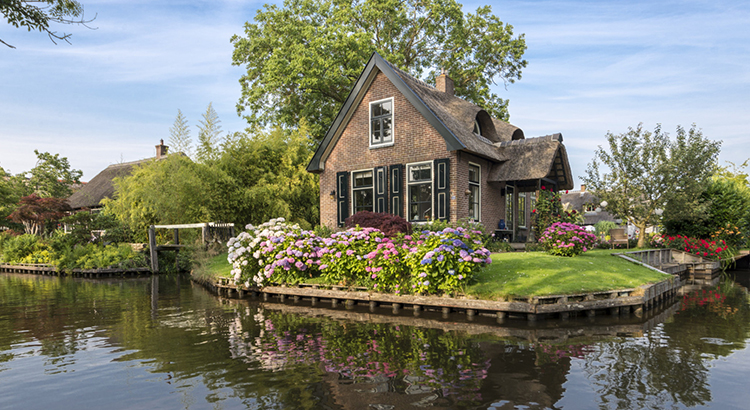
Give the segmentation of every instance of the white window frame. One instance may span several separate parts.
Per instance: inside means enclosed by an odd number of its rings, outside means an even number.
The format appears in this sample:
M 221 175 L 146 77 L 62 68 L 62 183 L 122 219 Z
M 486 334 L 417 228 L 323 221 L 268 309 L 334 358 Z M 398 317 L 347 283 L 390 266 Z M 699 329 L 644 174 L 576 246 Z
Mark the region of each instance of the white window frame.
M 394 97 L 387 98 L 374 101 L 370 101 L 368 108 L 368 134 L 369 148 L 373 149 L 374 148 L 388 147 L 394 145 L 395 139 L 395 110 Z M 391 142 L 373 143 L 372 126 L 372 106 L 376 104 L 382 103 L 390 100 L 392 109 L 391 112 Z
M 371 169 L 365 169 L 355 170 L 350 172 L 350 192 L 351 198 L 350 203 L 351 215 L 353 215 L 357 212 L 355 204 L 355 191 L 368 190 L 368 189 L 372 191 L 373 204 L 371 212 L 375 212 L 375 194 L 376 174 L 374 169 L 370 168 Z M 368 172 L 368 171 L 372 173 L 372 177 L 373 183 L 371 187 L 367 188 L 355 188 L 354 179 L 355 181 L 355 173 Z
M 474 220 L 477 222 L 481 222 L 482 208 L 482 191 L 481 187 L 482 183 L 482 169 L 480 164 L 469 162 L 469 167 L 473 166 L 478 168 L 478 176 L 479 182 L 475 183 L 468 179 L 469 187 L 470 190 L 472 185 L 477 186 L 478 190 L 478 217 Z M 469 206 L 470 210 L 472 205 L 470 201 Z
M 525 229 L 528 224 L 528 220 L 526 211 L 528 206 L 528 202 L 527 201 L 528 197 L 526 192 L 518 193 L 518 211 L 517 213 L 519 221 L 519 228 Z M 523 211 L 520 206 L 522 197 L 524 205 Z M 520 224 L 520 220 L 523 213 L 523 225 Z
M 513 214 L 515 210 L 514 208 L 515 196 L 514 198 L 515 191 L 515 187 L 510 185 L 506 185 L 506 190 L 505 217 L 506 229 L 513 230 L 514 228 L 515 219 Z M 509 199 L 510 197 L 510 213 L 508 207 Z M 508 214 L 510 214 L 510 219 L 508 218 Z
M 423 161 L 421 162 L 409 163 L 405 165 L 406 179 L 406 187 L 405 185 L 406 204 L 405 213 L 409 222 L 422 223 L 434 220 L 435 211 L 434 206 L 435 201 L 434 197 L 435 191 L 434 182 L 435 178 L 434 171 L 435 173 L 433 161 Z M 410 208 L 411 202 L 411 197 L 409 187 L 412 185 L 422 185 L 426 182 L 411 182 L 411 178 L 410 167 L 427 164 L 430 166 L 431 203 L 432 203 L 430 210 L 430 219 L 426 221 L 418 220 L 413 220 L 411 217 L 411 212 Z

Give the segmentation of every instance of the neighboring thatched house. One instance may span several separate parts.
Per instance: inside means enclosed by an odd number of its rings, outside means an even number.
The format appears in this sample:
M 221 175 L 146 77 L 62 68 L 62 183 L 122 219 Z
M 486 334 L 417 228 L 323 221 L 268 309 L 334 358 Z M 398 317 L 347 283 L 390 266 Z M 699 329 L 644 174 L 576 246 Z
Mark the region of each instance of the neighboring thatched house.
M 75 213 L 84 210 L 89 210 L 92 212 L 98 212 L 101 208 L 101 201 L 105 198 L 110 198 L 113 196 L 115 189 L 113 182 L 114 178 L 119 177 L 124 177 L 130 175 L 135 167 L 155 159 L 165 158 L 169 147 L 163 144 L 163 139 L 156 147 L 156 157 L 149 158 L 136 161 L 114 164 L 110 165 L 102 171 L 68 198 L 68 202 Z
M 561 201 L 566 210 L 574 210 L 580 213 L 584 216 L 583 226 L 592 226 L 601 221 L 610 221 L 619 224 L 623 223 L 621 219 L 615 217 L 601 207 L 599 199 L 590 191 L 587 191 L 585 185 L 581 185 L 580 191 L 568 191 L 561 194 Z
M 446 220 L 473 219 L 490 228 L 508 228 L 501 233 L 522 241 L 529 236 L 533 194 L 542 186 L 558 189 L 572 189 L 571 172 L 561 134 L 527 139 L 520 128 L 493 118 L 479 106 L 454 96 L 453 79 L 442 73 L 433 87 L 392 66 L 374 52 L 307 168 L 309 172 L 320 173 L 321 224 L 341 227 L 348 216 L 362 210 L 392 213 L 416 223 L 434 219 Z

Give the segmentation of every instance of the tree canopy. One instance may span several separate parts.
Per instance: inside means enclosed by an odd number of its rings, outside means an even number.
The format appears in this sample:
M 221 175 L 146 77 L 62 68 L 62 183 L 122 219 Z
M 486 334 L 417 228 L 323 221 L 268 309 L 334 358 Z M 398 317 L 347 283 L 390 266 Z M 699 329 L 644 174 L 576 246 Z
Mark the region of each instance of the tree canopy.
M 55 40 L 62 40 L 68 42 L 72 34 L 66 33 L 59 34 L 51 28 L 51 24 L 74 24 L 85 25 L 94 19 L 86 20 L 84 16 L 84 7 L 78 0 L 0 0 L 0 11 L 8 23 L 18 28 L 26 27 L 28 31 L 38 30 L 47 34 L 52 42 L 56 44 Z M 12 48 L 16 47 L 0 39 L 0 43 Z
M 241 77 L 242 95 L 236 108 L 251 124 L 293 127 L 305 119 L 314 140 L 321 140 L 345 100 L 372 52 L 376 51 L 397 67 L 434 84 L 435 78 L 443 68 L 455 80 L 455 94 L 481 106 L 496 118 L 508 120 L 507 102 L 491 91 L 490 86 L 499 81 L 507 84 L 521 78 L 521 71 L 528 63 L 521 58 L 527 47 L 523 35 L 514 36 L 512 26 L 503 23 L 488 6 L 478 8 L 475 13 L 464 13 L 460 4 L 453 0 L 285 0 L 283 7 L 268 4 L 258 12 L 253 23 L 246 23 L 244 36 L 234 35 L 231 40 L 234 46 L 233 64 L 247 67 L 247 73 Z
M 747 165 L 747 161 L 738 168 L 730 163 L 732 167 L 719 167 L 707 184 L 699 199 L 705 212 L 701 214 L 685 214 L 668 206 L 664 216 L 664 226 L 669 234 L 681 234 L 700 238 L 725 237 L 733 246 L 743 241 L 742 232 L 747 233 L 750 226 L 750 183 L 747 179 L 748 175 L 743 170 Z
M 629 128 L 628 132 L 617 134 L 608 133 L 606 137 L 609 147 L 609 151 L 599 146 L 583 180 L 599 199 L 607 202 L 606 211 L 629 221 L 639 229 L 638 246 L 645 246 L 645 227 L 660 223 L 659 210 L 664 211 L 668 204 L 672 212 L 680 212 L 687 216 L 705 212 L 700 196 L 715 169 L 721 142 L 708 140 L 694 124 L 688 132 L 678 125 L 674 142 L 658 125 L 653 132 L 645 131 L 640 123 L 636 128 Z M 605 166 L 606 170 L 600 170 L 600 163 Z
M 76 184 L 80 184 L 80 179 L 82 175 L 82 170 L 72 169 L 67 157 L 61 157 L 60 154 L 51 154 L 47 152 L 40 153 L 38 150 L 34 150 L 37 157 L 37 162 L 34 168 L 27 172 L 18 175 L 16 178 L 26 179 L 25 182 L 17 183 L 21 190 L 23 195 L 35 194 L 42 197 L 68 198 L 72 193 L 72 186 Z

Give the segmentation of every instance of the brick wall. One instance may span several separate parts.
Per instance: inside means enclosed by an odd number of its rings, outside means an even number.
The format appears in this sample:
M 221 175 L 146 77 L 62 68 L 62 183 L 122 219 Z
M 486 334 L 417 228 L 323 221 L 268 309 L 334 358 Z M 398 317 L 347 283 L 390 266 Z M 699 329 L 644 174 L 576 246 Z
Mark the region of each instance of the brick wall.
M 329 194 L 336 189 L 336 172 L 358 170 L 397 164 L 403 164 L 445 158 L 451 158 L 451 198 L 457 197 L 455 184 L 457 163 L 456 152 L 449 152 L 443 138 L 396 88 L 384 74 L 378 73 L 331 153 L 325 162 L 324 169 L 320 176 L 321 202 L 321 224 L 334 228 L 337 224 L 336 199 Z M 394 145 L 369 149 L 369 102 L 394 97 L 394 116 L 393 131 Z M 451 199 L 451 221 L 456 219 L 456 201 Z M 404 174 L 402 187 L 406 187 Z

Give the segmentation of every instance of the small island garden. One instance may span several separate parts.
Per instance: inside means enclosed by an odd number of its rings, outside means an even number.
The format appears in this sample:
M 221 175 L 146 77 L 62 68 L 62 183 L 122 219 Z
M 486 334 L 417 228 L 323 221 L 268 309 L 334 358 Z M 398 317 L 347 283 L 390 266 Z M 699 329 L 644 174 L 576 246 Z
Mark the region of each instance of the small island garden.
M 216 256 L 196 270 L 195 274 L 229 278 L 236 284 L 260 288 L 274 284 L 290 284 L 307 283 L 366 287 L 372 292 L 383 292 L 396 294 L 457 295 L 490 300 L 519 296 L 539 296 L 559 294 L 573 294 L 631 288 L 664 280 L 670 276 L 610 255 L 616 251 L 605 249 L 589 250 L 585 245 L 593 247 L 593 239 L 585 235 L 574 235 L 570 232 L 581 232 L 572 224 L 554 224 L 547 231 L 563 233 L 559 237 L 568 236 L 567 242 L 577 245 L 561 247 L 566 250 L 579 246 L 581 255 L 574 258 L 558 256 L 542 252 L 514 252 L 490 253 L 484 245 L 489 238 L 480 231 L 459 227 L 386 237 L 380 230 L 372 228 L 353 228 L 323 237 L 276 219 L 256 227 L 252 226 L 229 242 L 229 254 Z

